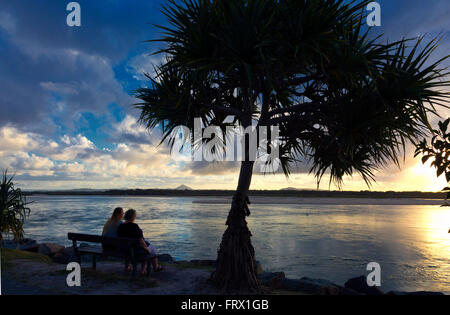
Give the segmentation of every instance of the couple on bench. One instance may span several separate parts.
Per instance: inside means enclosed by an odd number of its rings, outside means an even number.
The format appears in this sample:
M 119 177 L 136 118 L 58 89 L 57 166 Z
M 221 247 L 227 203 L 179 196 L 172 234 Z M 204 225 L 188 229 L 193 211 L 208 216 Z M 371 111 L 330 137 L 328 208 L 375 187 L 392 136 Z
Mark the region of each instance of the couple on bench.
M 137 239 L 140 241 L 140 246 L 137 255 L 149 255 L 156 256 L 152 259 L 153 269 L 156 272 L 162 271 L 162 266 L 158 265 L 157 253 L 156 248 L 144 239 L 143 232 L 135 222 L 136 216 L 136 212 L 134 209 L 130 209 L 125 212 L 122 208 L 115 208 L 110 219 L 105 223 L 102 235 L 106 237 L 119 237 Z M 141 263 L 141 275 L 147 274 L 147 260 Z M 131 267 L 129 261 L 126 261 L 125 271 L 130 273 Z

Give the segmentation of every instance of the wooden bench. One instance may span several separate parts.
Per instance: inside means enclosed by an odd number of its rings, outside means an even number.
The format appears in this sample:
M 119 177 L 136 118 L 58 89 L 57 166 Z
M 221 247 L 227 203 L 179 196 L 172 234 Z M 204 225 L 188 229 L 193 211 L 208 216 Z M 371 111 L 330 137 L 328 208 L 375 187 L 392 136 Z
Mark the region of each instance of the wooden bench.
M 72 241 L 75 256 L 77 257 L 78 263 L 81 263 L 81 255 L 92 255 L 92 265 L 93 269 L 96 269 L 97 256 L 105 257 L 116 257 L 125 259 L 130 261 L 133 268 L 132 274 L 133 278 L 136 276 L 137 263 L 147 261 L 148 265 L 147 270 L 147 276 L 149 276 L 151 267 L 151 260 L 157 256 L 146 254 L 137 254 L 138 250 L 140 247 L 140 243 L 139 239 L 105 237 L 96 235 L 73 233 L 68 233 L 68 239 Z M 81 247 L 77 246 L 77 241 L 102 244 L 102 247 L 91 246 Z M 107 251 L 103 250 L 103 245 L 115 247 L 118 250 Z

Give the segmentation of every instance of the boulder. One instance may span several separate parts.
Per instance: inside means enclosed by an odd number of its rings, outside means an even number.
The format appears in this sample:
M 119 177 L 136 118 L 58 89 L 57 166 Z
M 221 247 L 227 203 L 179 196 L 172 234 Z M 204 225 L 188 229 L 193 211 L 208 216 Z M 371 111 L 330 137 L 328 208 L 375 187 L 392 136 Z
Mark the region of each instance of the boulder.
M 3 242 L 3 246 L 4 248 L 20 250 L 35 252 L 38 252 L 39 246 L 39 245 L 36 240 L 26 238 L 18 242 L 17 242 L 13 240 L 4 240 Z
M 312 294 L 325 295 L 339 295 L 343 289 L 341 287 L 329 281 L 321 279 L 312 279 L 305 277 L 300 279 L 286 279 L 283 283 L 283 288 L 290 291 L 299 291 L 308 293 Z
M 353 290 L 357 292 L 369 295 L 383 295 L 383 293 L 379 288 L 375 286 L 371 287 L 367 284 L 367 281 L 365 276 L 359 276 L 361 277 L 356 277 L 348 280 L 345 284 L 345 288 Z
M 42 243 L 44 244 L 40 244 L 38 253 L 46 255 L 52 257 L 61 252 L 64 251 L 65 247 L 57 244 L 49 243 Z
M 443 293 L 439 292 L 424 291 L 412 292 L 394 291 L 390 291 L 385 295 L 404 295 L 402 296 L 411 295 L 444 295 Z
M 20 245 L 20 250 L 26 251 L 33 252 L 37 253 L 39 250 L 40 246 L 35 240 L 31 240 L 28 242 Z
M 167 263 L 171 264 L 175 262 L 175 261 L 171 255 L 167 254 L 160 254 L 162 255 L 158 255 L 158 261 L 160 262 Z
M 284 272 L 264 272 L 260 274 L 259 273 L 258 278 L 261 284 L 270 288 L 271 289 L 278 289 L 282 288 L 285 280 L 285 276 Z
M 409 295 L 436 295 L 438 296 L 445 295 L 441 292 L 424 291 L 419 291 L 417 292 L 410 292 L 406 294 Z
M 364 294 L 351 289 L 339 286 L 338 289 L 339 287 L 339 295 L 364 295 Z
M 62 251 L 57 253 L 52 257 L 52 261 L 56 263 L 63 264 L 67 264 L 71 262 L 76 262 L 77 260 L 74 254 L 73 246 L 69 246 L 71 247 L 67 247 Z

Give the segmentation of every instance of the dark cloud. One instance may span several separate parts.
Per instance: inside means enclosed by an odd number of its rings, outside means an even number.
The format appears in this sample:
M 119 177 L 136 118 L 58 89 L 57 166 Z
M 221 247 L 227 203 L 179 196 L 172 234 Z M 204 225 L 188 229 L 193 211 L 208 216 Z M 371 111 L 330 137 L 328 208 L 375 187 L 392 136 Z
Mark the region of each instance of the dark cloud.
M 0 12 L 4 12 L 9 15 L 15 30 L 13 41 L 22 44 L 24 50 L 53 50 L 61 48 L 79 50 L 89 54 L 106 56 L 116 63 L 126 57 L 131 50 L 141 46 L 142 42 L 155 36 L 155 29 L 151 24 L 161 24 L 165 20 L 159 12 L 162 1 L 156 0 L 147 1 L 141 0 L 113 1 L 101 1 L 77 0 L 81 7 L 82 27 L 68 27 L 66 23 L 67 14 L 66 7 L 69 1 L 41 0 L 37 1 L 19 0 L 13 1 L 1 0 Z
M 12 124 L 20 128 L 45 133 L 53 133 L 62 128 L 73 128 L 76 121 L 76 114 L 84 111 L 106 116 L 108 104 L 116 103 L 120 106 L 127 107 L 136 101 L 124 90 L 113 69 L 130 54 L 136 54 L 140 51 L 149 49 L 149 45 L 144 45 L 143 41 L 154 36 L 154 27 L 148 23 L 159 23 L 161 18 L 159 13 L 160 1 L 79 1 L 82 9 L 82 26 L 76 29 L 66 26 L 66 6 L 68 2 L 48 0 L 34 1 L 2 1 L 0 8 L 0 58 L 2 62 L 2 69 L 0 73 L 0 126 Z

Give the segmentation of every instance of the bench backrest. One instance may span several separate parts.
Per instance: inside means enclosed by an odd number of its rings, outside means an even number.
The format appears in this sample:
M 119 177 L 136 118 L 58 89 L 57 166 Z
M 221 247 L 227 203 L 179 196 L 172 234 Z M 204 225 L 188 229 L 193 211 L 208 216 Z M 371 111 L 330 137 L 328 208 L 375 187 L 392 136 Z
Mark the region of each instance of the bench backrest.
M 131 246 L 135 246 L 133 247 L 139 246 L 139 239 L 124 238 L 114 237 L 106 237 L 95 235 L 75 233 L 68 233 L 68 239 L 71 240 L 75 242 L 77 241 L 95 243 L 100 243 L 108 245 L 125 246 L 129 247 Z

